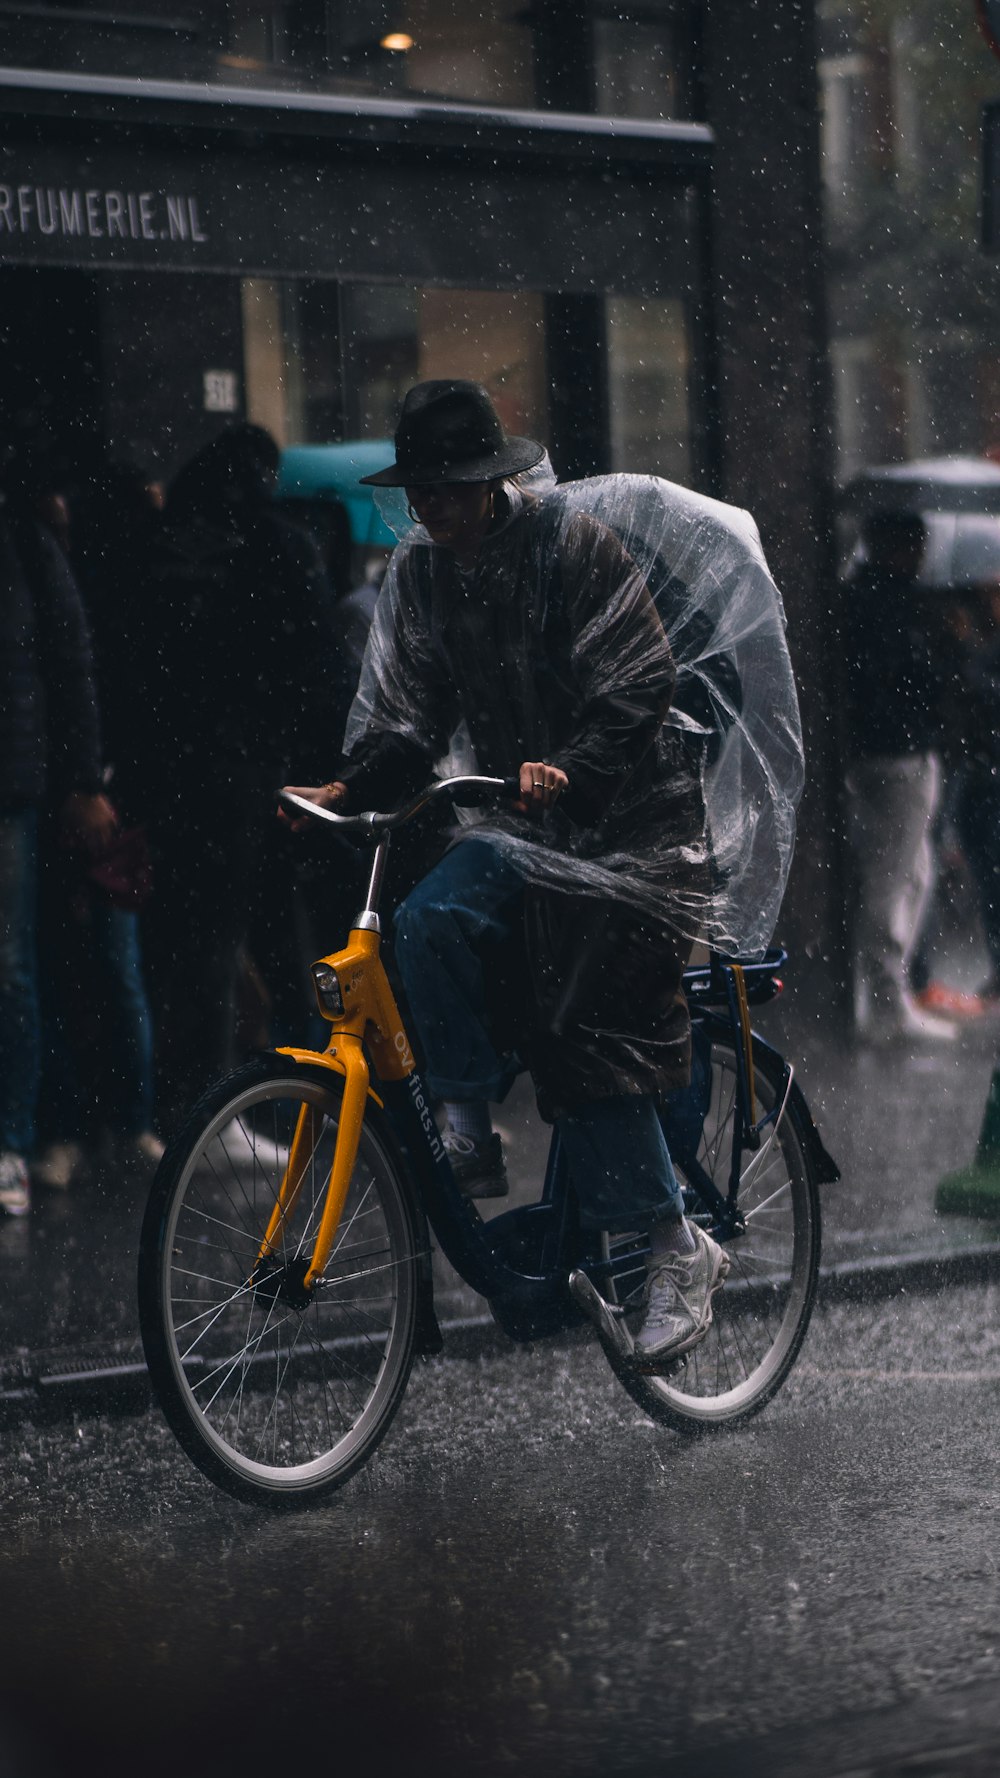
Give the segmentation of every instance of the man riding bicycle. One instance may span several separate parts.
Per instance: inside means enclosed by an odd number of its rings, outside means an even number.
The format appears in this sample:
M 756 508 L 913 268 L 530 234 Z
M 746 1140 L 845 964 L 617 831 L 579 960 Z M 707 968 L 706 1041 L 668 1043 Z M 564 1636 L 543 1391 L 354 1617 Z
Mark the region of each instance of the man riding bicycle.
M 709 703 L 726 704 L 731 725 L 742 715 L 717 666 L 701 676 L 701 697 L 677 709 L 677 667 L 649 578 L 611 526 L 563 488 L 534 492 L 529 474 L 545 457 L 535 440 L 506 435 L 485 389 L 457 379 L 420 384 L 405 399 L 395 439 L 396 462 L 366 482 L 405 493 L 416 528 L 395 555 L 378 605 L 341 765 L 331 783 L 297 793 L 339 812 L 394 806 L 425 783 L 458 734 L 480 773 L 518 779 L 520 796 L 507 811 L 484 813 L 405 900 L 396 916 L 396 957 L 425 1054 L 427 1083 L 447 1108 L 446 1142 L 457 1181 L 471 1197 L 501 1196 L 508 1190 L 500 1139 L 492 1130 L 488 1103 L 501 1101 L 522 1065 L 532 1073 L 542 1115 L 558 1128 L 585 1227 L 650 1232 L 645 1314 L 634 1348 L 640 1366 L 664 1368 L 704 1337 L 729 1261 L 715 1240 L 687 1219 L 659 1113 L 664 1095 L 687 1084 L 691 1029 L 680 976 L 697 932 L 712 934 L 714 912 L 737 875 L 735 835 L 711 828 L 703 790 L 714 743 Z M 516 1037 L 503 1043 L 491 1014 L 490 959 L 515 933 L 523 944 L 528 967 L 518 987 Z M 660 593 L 683 603 L 689 581 L 660 572 Z M 694 634 L 686 607 L 679 627 Z

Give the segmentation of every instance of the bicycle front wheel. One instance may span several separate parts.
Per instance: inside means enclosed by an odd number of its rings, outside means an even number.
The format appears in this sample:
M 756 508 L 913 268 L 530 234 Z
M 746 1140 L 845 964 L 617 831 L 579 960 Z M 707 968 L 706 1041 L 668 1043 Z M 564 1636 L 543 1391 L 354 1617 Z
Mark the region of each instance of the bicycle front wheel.
M 675 1370 L 660 1378 L 622 1372 L 623 1384 L 650 1416 L 689 1434 L 739 1422 L 761 1410 L 786 1379 L 806 1334 L 815 1297 L 821 1242 L 819 1195 L 807 1141 L 794 1102 L 790 1100 L 775 1131 L 765 1134 L 761 1150 L 742 1153 L 739 1205 L 745 1227 L 723 1244 L 732 1264 L 728 1280 L 713 1300 L 713 1320 L 704 1339 Z M 698 1165 L 725 1198 L 729 1188 L 738 1081 L 736 1057 L 730 1039 L 713 1037 L 711 1095 L 698 1149 Z M 636 1237 L 606 1237 L 606 1255 L 627 1264 L 608 1293 L 634 1327 L 641 1319 L 645 1261 L 628 1269 L 626 1256 Z M 758 1116 L 773 1110 L 782 1086 L 781 1069 L 762 1051 L 755 1061 Z M 698 1192 L 694 1168 L 689 1179 L 678 1165 L 689 1216 L 722 1240 Z
M 165 1416 L 188 1455 L 212 1480 L 236 1496 L 289 1507 L 341 1485 L 367 1458 L 387 1429 L 405 1388 L 413 1356 L 418 1292 L 417 1222 L 407 1178 L 383 1116 L 371 1104 L 336 1241 L 324 1274 L 308 1292 L 303 1288 L 335 1151 L 341 1100 L 339 1082 L 276 1057 L 249 1064 L 207 1093 L 167 1152 L 155 1178 L 143 1226 L 139 1272 L 140 1323 L 149 1373 Z M 284 1216 L 268 1257 L 260 1256 L 297 1129 L 301 1185 L 293 1208 Z

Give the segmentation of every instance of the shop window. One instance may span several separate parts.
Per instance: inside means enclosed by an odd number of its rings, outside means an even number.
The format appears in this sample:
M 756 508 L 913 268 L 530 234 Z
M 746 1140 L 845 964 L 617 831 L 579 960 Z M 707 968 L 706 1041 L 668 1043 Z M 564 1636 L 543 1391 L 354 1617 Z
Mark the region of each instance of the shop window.
M 247 416 L 271 430 L 281 443 L 316 443 L 392 436 L 403 395 L 417 381 L 450 376 L 470 378 L 486 384 L 508 431 L 546 437 L 547 401 L 543 297 L 533 292 L 458 291 L 449 289 L 246 279 L 242 288 Z
M 690 343 L 685 308 L 682 299 L 610 298 L 607 305 L 607 342 L 612 468 L 617 471 L 658 474 L 683 483 L 691 479 Z
M 243 280 L 244 372 L 248 417 L 268 427 L 283 445 L 392 437 L 403 395 L 414 382 L 451 375 L 480 381 L 488 388 L 507 430 L 550 442 L 559 473 L 579 473 L 555 447 L 550 416 L 550 367 L 546 351 L 546 300 L 541 293 L 339 284 L 329 281 Z M 608 467 L 618 470 L 660 474 L 681 481 L 692 480 L 691 350 L 687 306 L 682 298 L 617 297 L 606 300 L 603 334 L 607 344 L 592 367 L 595 378 L 607 374 Z M 583 412 L 578 389 L 570 414 Z
M 410 286 L 344 285 L 341 292 L 344 397 L 347 438 L 391 437 L 403 392 L 419 378 L 418 293 Z
M 523 0 L 507 0 L 488 8 L 471 7 L 466 0 L 406 0 L 394 10 L 396 28 L 412 38 L 413 48 L 405 53 L 406 85 L 416 94 L 517 107 L 530 107 L 535 101 L 531 30 Z
M 543 300 L 538 293 L 424 289 L 419 299 L 419 379 L 455 376 L 481 381 L 488 389 L 507 431 L 545 439 L 547 428 Z
M 406 92 L 411 97 L 519 108 L 553 104 L 564 109 L 653 118 L 691 117 L 691 6 L 688 0 L 497 0 L 491 7 L 470 6 L 467 0 L 169 0 L 165 9 L 148 0 L 129 0 L 112 10 L 105 0 L 0 0 L 8 63 L 109 74 L 315 89 L 372 96 Z
M 593 33 L 595 108 L 601 114 L 653 119 L 688 120 L 695 118 L 691 8 L 674 6 L 663 0 L 607 6 L 596 0 Z
M 230 64 L 238 69 L 243 58 L 267 55 L 274 69 L 304 84 L 320 84 L 334 90 L 380 93 L 404 91 L 415 96 L 516 106 L 533 104 L 532 37 L 521 0 L 506 0 L 486 10 L 468 6 L 467 0 L 287 0 L 255 5 L 252 17 L 246 0 L 230 0 Z
M 534 103 L 532 28 L 522 0 L 502 0 L 492 8 L 469 7 L 466 0 L 168 0 L 165 7 L 148 0 L 127 0 L 113 10 L 105 0 L 57 0 L 0 0 L 6 62 L 15 65 L 153 78 L 160 77 L 377 94 L 405 91 L 413 95 L 514 106 Z
M 4 39 L 4 62 L 14 66 L 66 69 L 75 72 L 204 80 L 214 70 L 218 53 L 225 45 L 225 0 L 179 0 L 162 8 L 152 0 L 128 0 L 112 9 L 105 0 L 76 0 L 75 5 L 45 0 L 0 0 L 0 23 Z
M 247 419 L 267 429 L 281 446 L 289 444 L 292 422 L 292 392 L 289 386 L 289 367 L 282 286 L 277 280 L 253 278 L 241 280 L 244 381 Z

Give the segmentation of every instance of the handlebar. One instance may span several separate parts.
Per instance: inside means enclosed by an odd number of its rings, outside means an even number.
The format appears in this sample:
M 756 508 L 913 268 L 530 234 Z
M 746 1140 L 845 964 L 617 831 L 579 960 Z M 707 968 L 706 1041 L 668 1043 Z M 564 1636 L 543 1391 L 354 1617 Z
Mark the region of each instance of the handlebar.
M 448 779 L 434 781 L 401 809 L 387 813 L 366 811 L 351 815 L 342 815 L 319 806 L 304 798 L 287 791 L 279 791 L 279 804 L 288 813 L 328 823 L 344 831 L 358 831 L 377 836 L 405 825 L 430 804 L 446 796 L 460 806 L 472 806 L 481 801 L 515 799 L 520 795 L 519 779 L 468 775 L 459 775 Z

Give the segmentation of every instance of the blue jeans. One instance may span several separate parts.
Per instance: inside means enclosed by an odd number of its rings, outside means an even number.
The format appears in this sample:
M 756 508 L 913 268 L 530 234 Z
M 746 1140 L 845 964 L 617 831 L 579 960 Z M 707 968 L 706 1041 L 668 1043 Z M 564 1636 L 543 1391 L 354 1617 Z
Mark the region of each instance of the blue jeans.
M 62 889 L 48 909 L 48 927 L 44 920 L 40 986 L 44 1048 L 39 1106 L 39 1135 L 43 1141 L 83 1140 L 95 1135 L 95 1123 L 130 1138 L 150 1128 L 153 1114 L 153 1064 L 151 1019 L 142 975 L 138 915 L 113 905 L 98 889 L 73 889 L 62 872 Z
M 98 963 L 104 974 L 109 1022 L 108 1039 L 114 1061 L 105 1079 L 102 1107 L 107 1124 L 125 1136 L 136 1136 L 151 1128 L 153 1113 L 153 1051 L 152 1022 L 143 978 L 138 914 L 103 902 L 94 909 L 93 930 Z
M 27 1155 L 33 1149 L 40 1060 L 36 927 L 37 872 L 37 822 L 35 809 L 0 810 L 0 1150 Z
M 455 846 L 401 904 L 395 919 L 395 954 L 426 1059 L 427 1086 L 436 1097 L 457 1102 L 481 1099 L 502 1102 L 521 1066 L 515 1056 L 498 1053 L 490 1029 L 482 950 L 515 933 L 521 918 L 524 883 L 515 867 L 485 840 L 468 839 Z M 628 1228 L 680 1214 L 683 1201 L 653 1098 L 622 1095 L 597 1100 L 555 1119 L 586 1227 Z

